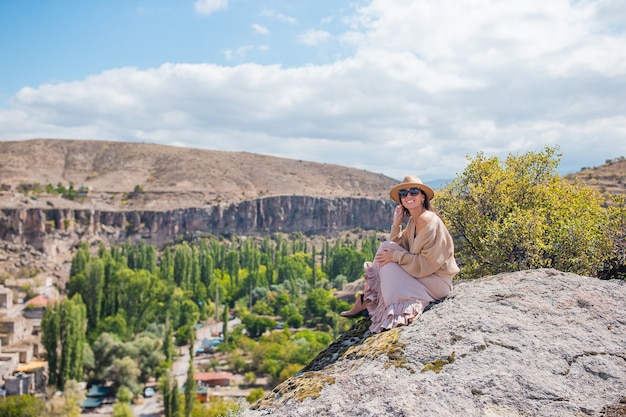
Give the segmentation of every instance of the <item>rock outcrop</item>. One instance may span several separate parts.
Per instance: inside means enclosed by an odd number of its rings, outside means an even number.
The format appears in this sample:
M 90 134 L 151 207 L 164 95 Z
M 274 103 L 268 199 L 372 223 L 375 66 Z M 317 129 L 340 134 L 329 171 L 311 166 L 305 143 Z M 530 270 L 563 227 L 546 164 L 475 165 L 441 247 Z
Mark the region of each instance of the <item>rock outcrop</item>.
M 331 236 L 356 228 L 371 230 L 388 230 L 393 206 L 391 200 L 379 200 L 364 198 L 340 198 L 330 199 L 301 196 L 277 196 L 226 204 L 220 204 L 198 208 L 185 208 L 161 211 L 140 210 L 114 211 L 105 211 L 93 209 L 49 208 L 0 209 L 0 240 L 32 246 L 45 252 L 59 240 L 70 241 L 98 237 L 114 242 L 129 240 L 143 240 L 147 243 L 159 246 L 178 237 L 207 233 L 217 235 L 231 234 L 252 236 L 278 232 L 298 232 Z
M 324 351 L 298 375 L 277 386 L 274 390 L 242 413 L 245 417 L 262 416 L 514 416 L 607 416 L 624 415 L 626 396 L 626 283 L 622 281 L 604 281 L 549 269 L 504 274 L 456 284 L 449 298 L 428 311 L 412 325 L 376 334 L 368 333 L 368 319 L 362 319 Z

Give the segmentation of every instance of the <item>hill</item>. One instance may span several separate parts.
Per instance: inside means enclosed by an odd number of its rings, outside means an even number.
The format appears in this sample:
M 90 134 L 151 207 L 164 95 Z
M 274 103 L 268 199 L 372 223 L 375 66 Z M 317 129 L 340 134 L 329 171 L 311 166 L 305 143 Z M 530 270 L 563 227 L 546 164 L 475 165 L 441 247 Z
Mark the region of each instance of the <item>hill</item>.
M 584 168 L 578 172 L 565 175 L 564 178 L 573 181 L 577 180 L 586 184 L 602 193 L 617 194 L 626 194 L 626 160 L 623 156 L 613 160 L 609 160 L 603 165 L 596 167 L 592 167 Z
M 91 188 L 87 203 L 99 209 L 118 210 L 138 209 L 161 210 L 189 207 L 199 207 L 224 202 L 236 202 L 272 196 L 346 197 L 388 199 L 387 192 L 397 181 L 384 175 L 336 165 L 281 158 L 245 152 L 229 152 L 184 148 L 152 144 L 89 140 L 56 140 L 38 139 L 24 141 L 0 142 L 0 191 L 0 207 L 15 207 L 20 205 L 20 198 L 13 198 L 14 191 L 24 184 L 83 186 Z M 123 202 L 125 193 L 132 193 L 137 186 L 142 190 L 142 197 Z M 53 206 L 71 205 L 71 202 L 58 200 Z M 29 201 L 29 207 L 37 206 L 37 201 Z
M 349 197 L 376 199 L 388 199 L 387 192 L 398 181 L 384 175 L 342 166 L 282 158 L 245 152 L 229 152 L 178 147 L 144 143 L 86 140 L 36 139 L 32 140 L 0 142 L 0 208 L 14 208 L 22 206 L 45 208 L 47 206 L 77 208 L 88 206 L 103 210 L 166 210 L 237 202 L 275 196 L 303 196 L 328 198 Z M 626 194 L 626 159 L 619 157 L 599 167 L 584 168 L 580 172 L 564 175 L 570 181 L 579 180 L 602 192 Z M 85 186 L 92 191 L 80 204 L 61 198 L 43 201 L 31 199 L 25 203 L 23 194 L 15 193 L 28 184 Z M 131 199 L 127 198 L 137 187 L 142 190 L 141 195 Z M 433 186 L 437 188 L 449 180 L 437 180 Z

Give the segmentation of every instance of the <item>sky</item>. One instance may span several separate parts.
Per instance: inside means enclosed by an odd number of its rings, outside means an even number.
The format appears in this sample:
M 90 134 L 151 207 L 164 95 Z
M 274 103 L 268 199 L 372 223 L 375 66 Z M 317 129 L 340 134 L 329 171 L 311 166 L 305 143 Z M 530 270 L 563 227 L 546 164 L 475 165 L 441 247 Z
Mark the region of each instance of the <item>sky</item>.
M 0 141 L 46 138 L 128 141 L 226 151 L 242 151 L 357 168 L 399 179 L 413 174 L 425 181 L 453 178 L 462 173 L 469 159 L 479 154 L 501 158 L 556 147 L 562 156 L 558 171 L 562 176 L 626 155 L 626 0 L 464 0 L 288 0 L 24 0 L 0 1 Z

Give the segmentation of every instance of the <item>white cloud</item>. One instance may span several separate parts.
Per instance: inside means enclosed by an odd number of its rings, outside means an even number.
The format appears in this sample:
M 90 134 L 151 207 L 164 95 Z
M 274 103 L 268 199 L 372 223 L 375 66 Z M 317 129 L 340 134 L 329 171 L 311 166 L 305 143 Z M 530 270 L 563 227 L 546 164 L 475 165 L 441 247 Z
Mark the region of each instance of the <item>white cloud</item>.
M 284 23 L 293 24 L 291 25 L 298 23 L 297 19 L 291 16 L 285 15 L 274 11 L 269 9 L 265 9 L 259 14 L 264 17 L 268 17 L 282 22 Z
M 217 11 L 228 8 L 228 0 L 199 0 L 194 3 L 194 8 L 197 13 L 205 15 L 209 15 Z
M 20 90 L 11 100 L 8 109 L 0 109 L 0 140 L 39 137 L 88 138 L 149 141 L 213 149 L 240 150 L 356 167 L 398 178 L 410 173 L 425 179 L 450 178 L 464 169 L 467 156 L 482 151 L 504 157 L 510 152 L 538 151 L 547 146 L 559 146 L 563 154 L 562 169 L 568 173 L 626 154 L 626 122 L 623 98 L 626 94 L 626 37 L 622 34 L 625 21 L 612 0 L 571 2 L 565 0 L 510 2 L 484 0 L 424 2 L 398 0 L 373 0 L 353 14 L 346 32 L 336 35 L 314 30 L 301 39 L 311 46 L 345 41 L 357 49 L 353 56 L 322 65 L 291 66 L 246 64 L 227 66 L 204 64 L 165 64 L 152 69 L 119 68 L 70 83 L 53 83 Z M 267 45 L 249 45 L 222 51 L 229 60 L 242 62 L 254 53 L 269 50 Z M 279 14 L 265 11 L 266 15 L 278 19 Z
M 317 45 L 321 43 L 326 42 L 331 38 L 331 34 L 325 31 L 319 30 L 310 29 L 302 33 L 298 36 L 298 41 L 306 45 L 313 46 Z
M 251 26 L 254 32 L 261 35 L 267 35 L 270 33 L 269 29 L 261 25 L 254 23 L 256 24 L 252 24 Z
M 229 61 L 241 61 L 245 60 L 249 52 L 258 51 L 263 52 L 269 50 L 269 45 L 246 45 L 233 49 L 229 49 L 222 51 L 225 58 Z

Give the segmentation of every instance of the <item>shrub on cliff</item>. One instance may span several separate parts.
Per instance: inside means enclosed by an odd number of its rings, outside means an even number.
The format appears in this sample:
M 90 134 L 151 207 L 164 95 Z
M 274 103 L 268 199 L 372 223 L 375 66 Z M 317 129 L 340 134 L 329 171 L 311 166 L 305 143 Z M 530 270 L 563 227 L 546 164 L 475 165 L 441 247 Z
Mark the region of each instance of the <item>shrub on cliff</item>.
M 555 149 L 547 147 L 541 152 L 531 152 L 521 155 L 510 154 L 503 163 L 498 157 L 488 157 L 481 153 L 469 161 L 465 171 L 442 190 L 435 203 L 455 240 L 456 257 L 461 267 L 460 278 L 475 278 L 499 273 L 546 267 L 589 276 L 598 276 L 613 249 L 613 241 L 617 236 L 616 224 L 604 204 L 605 199 L 590 187 L 578 183 L 572 184 L 559 177 L 556 171 L 560 158 Z

